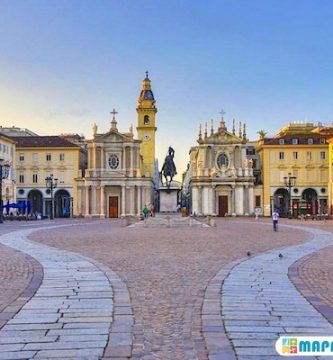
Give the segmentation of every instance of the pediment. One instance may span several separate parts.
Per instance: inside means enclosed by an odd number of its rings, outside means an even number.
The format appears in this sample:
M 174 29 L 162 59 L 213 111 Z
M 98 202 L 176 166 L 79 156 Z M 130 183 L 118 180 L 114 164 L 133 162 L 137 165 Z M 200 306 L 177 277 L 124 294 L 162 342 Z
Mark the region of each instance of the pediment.
M 223 130 L 218 132 L 211 135 L 205 139 L 203 139 L 203 143 L 210 144 L 239 144 L 243 143 L 243 139 L 227 131 Z
M 111 130 L 110 132 L 103 134 L 97 134 L 94 139 L 94 142 L 104 142 L 111 143 L 128 142 L 132 142 L 133 140 L 133 138 L 114 130 Z

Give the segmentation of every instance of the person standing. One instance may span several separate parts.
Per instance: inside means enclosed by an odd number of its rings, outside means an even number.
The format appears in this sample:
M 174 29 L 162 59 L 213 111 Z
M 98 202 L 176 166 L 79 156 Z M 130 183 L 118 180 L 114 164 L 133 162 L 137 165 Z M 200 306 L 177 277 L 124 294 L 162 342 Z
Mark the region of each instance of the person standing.
M 273 213 L 272 213 L 273 229 L 275 231 L 277 231 L 279 216 L 279 214 L 276 209 L 275 209 Z

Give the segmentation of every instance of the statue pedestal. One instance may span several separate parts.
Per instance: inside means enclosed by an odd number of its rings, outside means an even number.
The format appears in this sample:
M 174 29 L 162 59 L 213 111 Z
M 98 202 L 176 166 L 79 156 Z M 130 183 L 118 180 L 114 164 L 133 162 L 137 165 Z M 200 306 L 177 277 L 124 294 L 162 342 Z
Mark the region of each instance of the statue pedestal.
M 160 207 L 159 211 L 162 212 L 177 212 L 178 197 L 178 193 L 180 190 L 180 188 L 171 185 L 169 188 L 165 186 L 161 186 L 158 191 L 159 191 L 160 203 Z

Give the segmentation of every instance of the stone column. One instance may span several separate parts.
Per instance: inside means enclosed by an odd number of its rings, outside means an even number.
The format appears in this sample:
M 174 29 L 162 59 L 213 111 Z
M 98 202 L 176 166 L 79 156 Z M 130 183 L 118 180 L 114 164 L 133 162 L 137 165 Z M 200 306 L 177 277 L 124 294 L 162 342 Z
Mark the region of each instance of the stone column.
M 236 193 L 235 191 L 236 199 L 236 214 L 239 215 L 243 215 L 244 213 L 244 190 L 242 186 L 238 187 L 236 187 Z
M 99 212 L 97 210 L 97 190 L 96 186 L 93 186 L 91 190 L 91 214 L 92 216 L 96 216 Z
M 202 211 L 203 215 L 206 215 L 210 214 L 210 208 L 209 210 L 210 204 L 210 200 L 211 200 L 210 196 L 210 192 L 208 187 L 203 187 L 202 190 L 202 204 L 203 208 Z
M 198 214 L 199 209 L 198 208 L 198 188 L 196 187 L 192 187 L 192 213 Z
M 93 152 L 93 168 L 95 174 L 96 168 L 96 152 L 97 150 L 95 144 L 92 150 Z
M 232 190 L 231 203 L 232 201 L 231 206 L 231 211 L 232 215 L 236 215 L 236 192 L 235 185 L 232 185 Z
M 77 189 L 77 214 L 73 214 L 76 215 L 82 215 L 82 206 L 83 208 L 82 199 L 82 187 L 78 186 Z
M 216 186 L 213 186 L 211 189 L 211 213 L 212 215 L 216 215 Z
M 133 177 L 134 165 L 134 155 L 133 157 L 134 148 L 132 147 L 129 148 L 130 152 L 130 177 Z M 133 213 L 134 215 L 134 210 Z
M 105 218 L 105 188 L 102 184 L 100 187 L 100 216 L 101 218 Z
M 106 156 L 104 147 L 101 147 L 101 172 L 103 172 L 106 168 Z
M 198 189 L 198 215 L 202 215 L 202 210 L 203 206 L 202 201 L 203 198 L 202 193 L 202 186 L 199 186 Z
M 255 213 L 254 212 L 254 190 L 253 186 L 250 186 L 249 189 L 249 214 Z
M 138 186 L 137 189 L 137 215 L 140 216 L 141 212 L 141 206 L 142 208 L 141 201 L 141 186 Z
M 89 186 L 85 186 L 85 217 L 89 217 L 90 216 L 89 205 L 90 205 L 89 202 L 90 202 L 89 200 L 90 196 L 88 195 L 90 195 Z
M 124 185 L 122 185 L 122 189 L 121 204 L 122 204 L 121 207 L 121 216 L 125 216 L 126 214 L 126 204 L 125 199 L 126 201 L 125 197 L 126 189 Z
M 249 189 L 248 185 L 245 185 L 244 194 L 244 202 L 243 200 L 244 206 L 244 214 L 248 216 L 249 214 Z
M 130 215 L 134 216 L 135 214 L 135 190 L 134 186 L 131 186 L 129 190 L 130 194 Z

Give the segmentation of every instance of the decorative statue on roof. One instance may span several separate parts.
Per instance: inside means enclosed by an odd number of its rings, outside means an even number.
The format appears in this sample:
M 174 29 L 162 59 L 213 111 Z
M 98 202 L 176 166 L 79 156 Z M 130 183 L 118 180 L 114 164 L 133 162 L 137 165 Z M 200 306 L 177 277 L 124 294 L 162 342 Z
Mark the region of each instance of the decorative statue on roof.
M 175 151 L 174 150 L 171 146 L 169 146 L 168 153 L 166 157 L 160 173 L 160 178 L 162 183 L 163 183 L 162 179 L 162 175 L 164 176 L 168 190 L 169 188 L 173 178 L 177 173 L 176 171 L 176 167 L 173 160 Z

